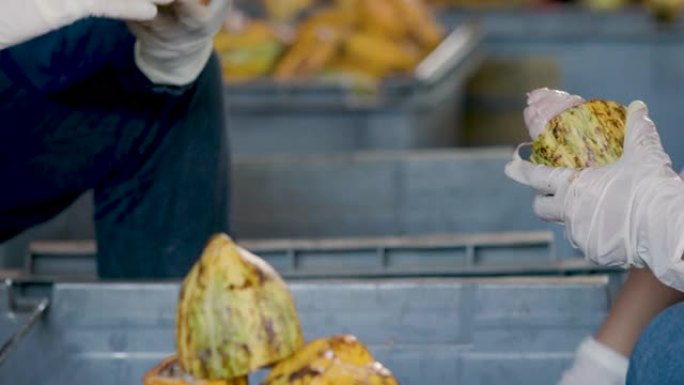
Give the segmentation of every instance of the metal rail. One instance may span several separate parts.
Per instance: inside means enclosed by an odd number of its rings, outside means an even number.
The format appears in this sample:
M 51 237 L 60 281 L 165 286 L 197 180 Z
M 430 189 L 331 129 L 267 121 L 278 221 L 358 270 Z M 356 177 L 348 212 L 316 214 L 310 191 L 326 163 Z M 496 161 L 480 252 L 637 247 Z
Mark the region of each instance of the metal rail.
M 532 266 L 545 271 L 556 260 L 553 233 L 545 231 L 509 232 L 460 235 L 432 235 L 389 237 L 364 237 L 319 239 L 239 240 L 240 244 L 263 258 L 272 265 L 286 278 L 301 278 L 447 276 L 495 275 L 527 272 Z M 96 247 L 94 242 L 58 242 L 32 242 L 26 264 L 25 274 L 30 277 L 59 277 L 79 278 L 96 277 Z

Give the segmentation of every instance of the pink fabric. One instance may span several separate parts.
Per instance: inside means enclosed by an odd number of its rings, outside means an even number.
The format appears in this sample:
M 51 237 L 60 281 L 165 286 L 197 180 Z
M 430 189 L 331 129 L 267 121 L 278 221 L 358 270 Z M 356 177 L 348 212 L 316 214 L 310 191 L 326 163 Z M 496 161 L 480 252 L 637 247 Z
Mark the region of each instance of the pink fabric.
M 584 99 L 576 95 L 571 95 L 565 92 L 557 90 L 551 90 L 547 88 L 541 88 L 528 93 L 528 97 L 527 106 L 524 111 L 524 119 L 529 131 L 530 137 L 534 140 L 538 135 L 542 133 L 549 121 L 554 117 L 567 109 L 574 107 L 583 103 Z

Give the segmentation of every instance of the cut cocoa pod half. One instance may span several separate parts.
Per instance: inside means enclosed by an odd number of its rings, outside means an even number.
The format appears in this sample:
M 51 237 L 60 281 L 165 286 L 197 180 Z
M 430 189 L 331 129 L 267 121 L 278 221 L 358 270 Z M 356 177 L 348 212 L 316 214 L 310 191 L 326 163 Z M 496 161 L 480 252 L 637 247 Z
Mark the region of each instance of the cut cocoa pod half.
M 616 102 L 605 100 L 591 100 L 575 107 L 569 108 L 550 120 L 545 129 L 533 142 L 530 160 L 535 163 L 556 167 L 568 167 L 580 169 L 589 167 L 606 165 L 619 159 L 622 154 L 625 134 L 626 108 L 622 105 Z
M 182 369 L 196 377 L 215 380 L 235 378 L 275 363 L 291 355 L 303 345 L 303 339 L 300 324 L 293 299 L 285 283 L 274 269 L 262 259 L 238 246 L 224 233 L 213 237 L 182 284 L 177 312 L 177 346 L 179 359 Z
M 366 347 L 354 336 L 346 335 L 342 335 L 334 337 L 317 339 L 310 342 L 292 356 L 278 363 L 261 385 L 397 385 L 398 382 L 391 372 L 378 362 L 376 362 Z

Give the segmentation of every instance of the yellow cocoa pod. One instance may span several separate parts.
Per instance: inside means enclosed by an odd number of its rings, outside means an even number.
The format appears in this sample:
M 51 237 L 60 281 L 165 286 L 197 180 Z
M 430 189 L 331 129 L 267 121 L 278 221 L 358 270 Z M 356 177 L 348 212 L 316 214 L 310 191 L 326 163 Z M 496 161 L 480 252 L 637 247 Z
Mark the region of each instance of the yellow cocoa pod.
M 345 14 L 347 19 L 353 22 L 357 22 L 359 17 L 359 11 L 361 8 L 362 3 L 366 2 L 368 0 L 334 0 L 334 9 Z
M 264 0 L 264 3 L 268 16 L 273 19 L 281 21 L 290 21 L 297 17 L 299 13 L 308 8 L 313 4 L 313 0 Z
M 277 65 L 273 73 L 275 79 L 280 80 L 285 80 L 297 77 L 305 77 L 315 74 L 324 69 L 326 65 L 333 61 L 338 54 L 342 38 L 339 31 L 336 28 L 322 25 L 318 27 L 317 33 L 310 35 L 300 35 L 300 39 L 289 49 L 285 55 Z
M 445 34 L 443 29 L 423 0 L 390 0 L 399 11 L 402 20 L 406 25 L 414 39 L 419 43 L 424 50 L 429 51 L 436 47 L 442 40 Z
M 359 10 L 362 28 L 368 32 L 393 39 L 404 39 L 408 34 L 408 29 L 407 24 L 403 22 L 400 10 L 395 7 L 390 0 L 364 0 L 359 5 Z
M 355 33 L 346 40 L 344 47 L 344 54 L 346 63 L 355 63 L 370 69 L 371 72 L 384 74 L 395 71 L 410 71 L 420 62 L 420 53 L 385 37 L 363 33 Z
M 356 21 L 356 15 L 342 8 L 333 7 L 317 11 L 307 19 L 301 23 L 298 29 L 298 40 L 302 38 L 302 35 L 306 36 L 315 35 L 319 27 L 324 26 L 330 28 L 335 28 L 339 30 L 347 30 L 353 27 Z
M 282 51 L 282 45 L 276 41 L 271 41 L 248 47 L 240 48 L 236 48 L 219 52 L 219 54 L 225 79 L 229 81 L 242 81 L 264 76 L 268 75 L 272 70 L 278 59 Z
M 269 24 L 259 21 L 248 21 L 241 23 L 236 23 L 236 28 L 225 29 L 218 33 L 214 40 L 214 46 L 221 60 L 224 78 L 229 81 L 241 81 L 263 76 L 270 73 L 284 48 L 273 28 Z
M 249 21 L 241 28 L 237 30 L 223 30 L 218 33 L 214 39 L 214 48 L 219 52 L 234 49 L 249 48 L 254 45 L 258 45 L 267 42 L 278 42 L 277 34 L 269 24 L 259 21 Z

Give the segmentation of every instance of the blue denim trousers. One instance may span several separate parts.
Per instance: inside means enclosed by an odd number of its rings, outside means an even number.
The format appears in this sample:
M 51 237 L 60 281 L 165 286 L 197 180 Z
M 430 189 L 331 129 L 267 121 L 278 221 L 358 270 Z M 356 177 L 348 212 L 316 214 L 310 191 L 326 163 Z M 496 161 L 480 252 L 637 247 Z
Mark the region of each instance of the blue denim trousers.
M 93 190 L 98 251 L 98 273 L 103 278 L 171 278 L 184 276 L 202 251 L 203 245 L 213 232 L 229 232 L 229 162 L 220 67 L 216 56 L 212 58 L 196 82 L 184 87 L 165 87 L 151 84 L 135 66 L 133 56 L 134 38 L 123 23 L 111 20 L 88 19 L 28 42 L 0 51 L 0 243 L 57 215 L 86 191 Z
M 670 307 L 657 316 L 642 333 L 632 354 L 627 380 L 627 385 L 675 385 L 684 384 L 684 303 L 680 303 Z

